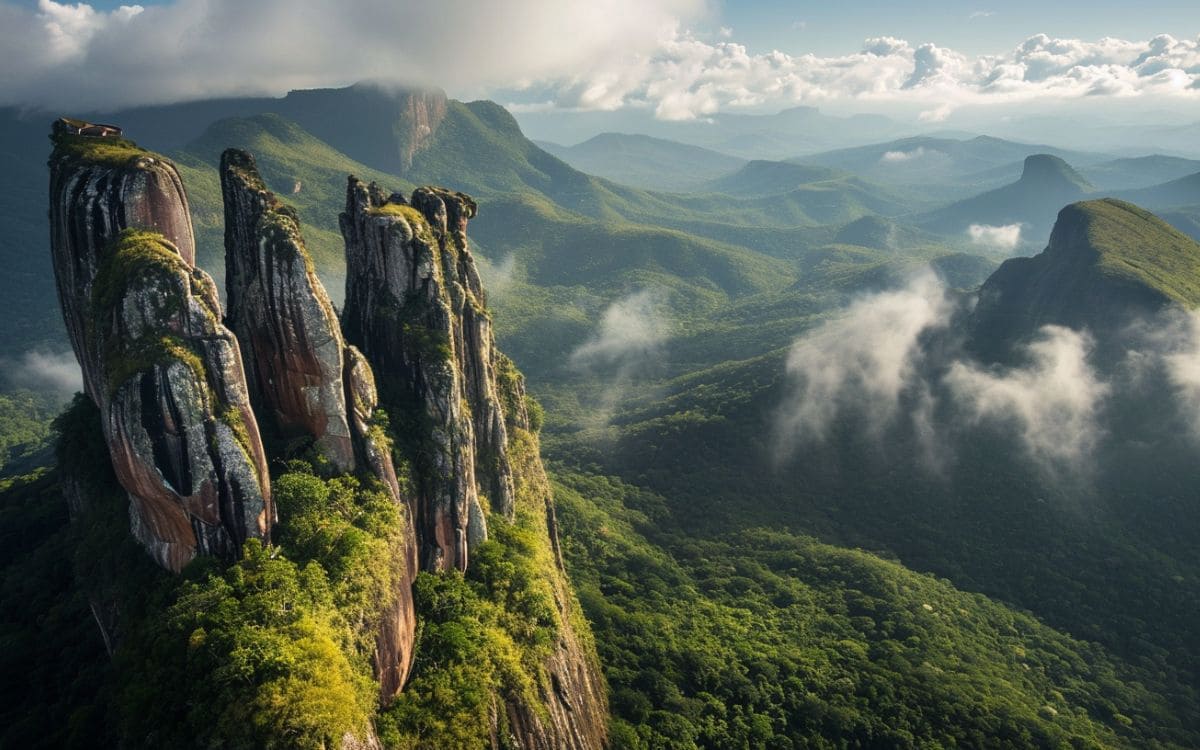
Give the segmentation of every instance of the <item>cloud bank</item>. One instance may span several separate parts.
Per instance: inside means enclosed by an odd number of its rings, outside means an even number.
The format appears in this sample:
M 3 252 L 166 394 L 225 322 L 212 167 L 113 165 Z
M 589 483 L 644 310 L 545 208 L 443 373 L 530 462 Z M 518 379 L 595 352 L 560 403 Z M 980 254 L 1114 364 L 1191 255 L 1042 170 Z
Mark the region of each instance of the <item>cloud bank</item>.
M 36 7 L 0 0 L 0 103 L 83 108 L 102 108 L 228 95 L 281 94 L 290 89 L 345 85 L 366 79 L 475 89 L 555 77 L 562 71 L 595 70 L 615 49 L 647 55 L 680 24 L 705 12 L 703 0 L 563 0 L 553 3 L 525 0 L 502 3 L 444 0 L 434 3 L 411 0 L 310 0 L 300 3 L 277 0 L 179 0 L 163 5 L 128 5 L 107 13 L 87 5 L 38 0 Z
M 1037 35 L 1000 54 L 969 56 L 943 46 L 888 37 L 868 38 L 858 50 L 831 56 L 749 51 L 726 26 L 708 37 L 693 30 L 709 16 L 706 0 L 566 0 L 549 4 L 533 0 L 485 4 L 463 0 L 423 3 L 414 0 L 308 1 L 177 0 L 164 5 L 127 5 L 106 13 L 89 5 L 40 0 L 34 5 L 0 0 L 0 104 L 104 108 L 216 96 L 283 93 L 293 88 L 345 85 L 363 80 L 433 85 L 479 93 L 499 88 L 544 92 L 546 107 L 591 110 L 645 107 L 664 120 L 690 120 L 730 109 L 853 100 L 872 104 L 901 102 L 923 108 L 922 120 L 937 123 L 964 105 L 1081 98 L 1153 96 L 1200 101 L 1200 40 L 1161 35 L 1148 40 L 1076 40 Z
M 1131 321 L 1121 336 L 1124 359 L 1098 367 L 1092 356 L 1095 345 L 1089 334 L 1054 325 L 1043 326 L 1008 366 L 984 366 L 966 352 L 949 324 L 958 307 L 933 275 L 922 274 L 900 289 L 862 297 L 838 316 L 795 340 L 786 362 L 787 391 L 773 414 L 778 461 L 792 457 L 800 446 L 827 442 L 848 429 L 884 445 L 913 440 L 914 455 L 936 474 L 954 460 L 954 446 L 980 439 L 982 430 L 1012 439 L 1011 445 L 1049 479 L 1075 480 L 1089 478 L 1110 434 L 1120 440 L 1142 440 L 1130 431 L 1129 416 L 1146 419 L 1157 437 L 1183 428 L 1200 443 L 1200 313 L 1172 309 L 1146 320 Z
M 791 55 L 777 51 L 754 55 L 736 41 L 705 41 L 683 30 L 663 40 L 652 54 L 615 59 L 599 71 L 578 74 L 557 84 L 554 105 L 587 109 L 614 109 L 632 105 L 650 107 L 660 119 L 683 120 L 700 118 L 730 108 L 789 103 L 818 103 L 850 99 L 879 103 L 906 102 L 927 106 L 920 119 L 929 122 L 943 121 L 958 107 L 975 104 L 1053 101 L 1076 98 L 1152 96 L 1200 100 L 1200 39 L 1178 39 L 1165 34 L 1143 42 L 1107 38 L 1094 42 L 1037 35 L 1002 54 L 971 57 L 929 42 L 914 46 L 906 40 L 883 36 L 866 40 L 859 51 L 839 56 Z

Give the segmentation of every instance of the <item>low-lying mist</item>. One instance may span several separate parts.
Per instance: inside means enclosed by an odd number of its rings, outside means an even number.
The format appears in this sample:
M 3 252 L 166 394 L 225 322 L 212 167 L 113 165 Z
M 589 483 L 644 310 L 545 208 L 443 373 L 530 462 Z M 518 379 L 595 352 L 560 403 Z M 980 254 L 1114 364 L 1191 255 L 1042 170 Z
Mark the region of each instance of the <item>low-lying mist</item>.
M 847 431 L 885 448 L 903 443 L 903 455 L 915 457 L 922 469 L 935 475 L 956 461 L 959 446 L 982 438 L 999 439 L 1012 460 L 1023 462 L 1049 480 L 1091 481 L 1103 450 L 1151 440 L 1174 440 L 1181 429 L 1200 437 L 1200 314 L 1172 309 L 1148 319 L 1128 321 L 1114 342 L 1102 348 L 1090 333 L 1048 324 L 1039 328 L 1002 362 L 982 362 L 970 353 L 967 329 L 973 299 L 953 296 L 932 273 L 922 271 L 901 288 L 861 297 L 840 314 L 796 339 L 787 358 L 785 395 L 772 414 L 777 463 L 787 463 L 807 448 L 829 443 Z

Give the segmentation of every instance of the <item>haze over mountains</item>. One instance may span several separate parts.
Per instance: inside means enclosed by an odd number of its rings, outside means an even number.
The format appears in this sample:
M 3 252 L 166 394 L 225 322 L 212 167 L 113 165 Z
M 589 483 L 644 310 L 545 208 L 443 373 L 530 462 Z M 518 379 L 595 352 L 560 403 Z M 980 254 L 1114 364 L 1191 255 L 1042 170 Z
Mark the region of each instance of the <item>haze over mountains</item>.
M 1200 162 L 1137 145 L 1111 152 L 961 133 L 919 135 L 888 117 L 831 117 L 807 107 L 582 137 L 573 147 L 535 142 L 499 103 L 454 101 L 439 91 L 356 86 L 265 98 L 213 100 L 95 115 L 176 165 L 195 234 L 195 269 L 171 267 L 210 310 L 183 327 L 245 340 L 246 375 L 269 371 L 279 341 L 335 341 L 338 367 L 283 362 L 301 385 L 344 396 L 340 416 L 354 437 L 345 456 L 381 455 L 361 441 L 391 436 L 395 471 L 338 472 L 324 427 L 266 435 L 259 490 L 279 497 L 278 557 L 200 561 L 172 580 L 129 543 L 125 474 L 107 475 L 105 458 L 127 425 L 110 416 L 124 377 L 136 379 L 144 462 L 166 477 L 195 456 L 160 413 L 189 415 L 210 426 L 230 418 L 219 386 L 182 398 L 163 365 L 108 331 L 103 348 L 130 355 L 89 358 L 92 401 L 79 400 L 59 423 L 59 455 L 98 470 L 84 478 L 113 497 L 88 511 L 96 537 L 67 524 L 65 465 L 5 483 L 4 599 L 5 671 L 76 685 L 68 696 L 34 691 L 8 701 L 5 741 L 86 746 L 89 726 L 106 726 L 102 744 L 151 742 L 155 720 L 220 736 L 204 711 L 170 719 L 176 705 L 145 686 L 183 681 L 195 706 L 230 695 L 189 680 L 170 655 L 203 654 L 205 674 L 225 675 L 220 648 L 248 635 L 201 606 L 217 595 L 229 613 L 256 603 L 259 570 L 275 570 L 329 640 L 360 733 L 388 746 L 475 746 L 506 728 L 513 747 L 594 746 L 639 747 L 826 746 L 1194 747 L 1200 737 L 1200 672 L 1197 430 L 1200 278 Z M 45 222 L 46 115 L 4 111 L 0 155 L 2 297 L 12 300 L 0 345 L 13 405 L 44 354 L 68 351 Z M 88 608 L 112 580 L 154 582 L 154 602 L 124 605 L 136 649 L 110 663 Z M 47 463 L 44 425 L 11 450 L 6 476 Z M 393 631 L 372 615 L 378 585 L 403 591 Z M 395 528 L 373 481 L 413 497 Z M 265 426 L 305 401 L 294 393 L 253 411 Z M 302 696 L 324 696 L 328 685 L 285 663 Z M 380 652 L 412 656 L 391 684 L 380 675 Z M 420 574 L 395 536 L 408 523 L 420 548 Z M 110 270 L 112 288 L 145 283 L 127 247 L 128 279 Z M 363 560 L 386 560 L 397 575 L 356 577 Z M 255 441 L 230 427 L 230 442 L 204 443 L 217 455 Z M 248 308 L 232 299 L 254 278 L 264 296 Z M 95 306 L 98 321 L 123 321 L 125 306 Z M 171 306 L 150 322 L 175 336 Z M 75 339 L 97 335 L 74 310 Z M 274 262 L 250 274 L 256 246 Z M 253 726 L 222 713 L 219 726 Z M 250 392 L 290 380 L 265 377 Z M 375 373 L 368 388 L 356 355 Z

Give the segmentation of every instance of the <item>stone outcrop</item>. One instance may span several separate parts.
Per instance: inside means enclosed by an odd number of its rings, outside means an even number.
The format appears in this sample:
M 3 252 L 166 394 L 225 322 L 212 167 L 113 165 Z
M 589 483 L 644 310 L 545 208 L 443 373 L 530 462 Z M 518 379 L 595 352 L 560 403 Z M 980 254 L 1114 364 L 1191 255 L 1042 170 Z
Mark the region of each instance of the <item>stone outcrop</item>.
M 467 243 L 466 228 L 477 207 L 468 196 L 437 188 L 419 187 L 409 199 L 351 178 L 341 224 L 347 251 L 347 295 L 342 320 L 347 339 L 358 345 L 385 379 L 381 389 L 397 435 L 407 434 L 417 492 L 416 515 L 422 567 L 429 570 L 468 569 L 471 549 L 485 538 L 487 515 L 512 519 L 519 501 L 545 535 L 554 558 L 545 571 L 559 619 L 556 641 L 544 662 L 536 700 L 510 695 L 499 700 L 490 731 L 495 745 L 542 749 L 602 747 L 606 739 L 607 705 L 598 662 L 572 625 L 573 600 L 562 563 L 550 487 L 540 460 L 536 433 L 529 421 L 522 377 L 495 346 L 483 290 Z
M 342 323 L 347 339 L 361 349 L 377 370 L 387 374 L 383 387 L 402 412 L 391 414 L 397 427 L 422 443 L 408 447 L 416 465 L 418 486 L 416 508 L 423 569 L 467 569 L 470 547 L 486 539 L 486 524 L 480 489 L 491 509 L 509 516 L 513 508 L 513 483 L 507 455 L 507 434 L 495 387 L 496 353 L 480 280 L 466 241 L 466 224 L 477 208 L 469 196 L 433 188 L 419 188 L 409 201 L 397 193 L 385 198 L 380 188 L 351 178 L 341 225 L 346 244 L 347 284 Z
M 1152 214 L 1129 203 L 1109 198 L 1071 204 L 1060 210 L 1046 249 L 1036 256 L 1007 259 L 982 285 L 978 302 L 971 314 L 969 346 L 984 359 L 1002 360 L 1010 355 L 1014 346 L 1031 338 L 1045 324 L 1090 331 L 1101 351 L 1111 345 L 1121 348 L 1121 338 L 1131 323 L 1149 319 L 1173 303 L 1190 309 L 1200 304 L 1200 293 L 1187 280 L 1200 272 L 1200 245 Z
M 251 154 L 231 148 L 222 155 L 220 173 L 224 199 L 228 324 L 242 343 L 253 408 L 280 440 L 309 436 L 338 472 L 362 471 L 379 479 L 412 519 L 413 505 L 402 498 L 387 439 L 372 423 L 379 400 L 371 367 L 359 351 L 345 344 L 337 317 L 301 237 L 298 216 L 265 187 Z M 399 586 L 381 619 L 372 664 L 385 702 L 402 688 L 411 666 L 415 625 L 411 586 L 417 571 L 415 536 L 410 532 L 397 556 L 400 569 L 394 572 Z
M 342 473 L 355 470 L 355 454 L 348 417 L 343 374 L 345 348 L 334 309 L 316 273 L 300 233 L 298 217 L 291 208 L 280 203 L 264 185 L 251 155 L 231 148 L 222 155 L 220 173 L 224 202 L 227 308 L 226 323 L 241 343 L 252 402 L 267 435 L 285 441 L 301 436 L 311 436 L 322 453 Z
M 116 137 L 90 138 L 56 129 L 51 166 L 51 244 L 59 296 L 74 350 L 82 368 L 86 392 L 99 407 L 116 477 L 129 494 L 131 531 L 161 566 L 178 571 L 197 554 L 235 555 L 247 537 L 269 538 L 273 515 L 265 458 L 248 394 L 237 340 L 222 323 L 216 287 L 209 276 L 194 266 L 194 242 L 186 195 L 172 163 Z

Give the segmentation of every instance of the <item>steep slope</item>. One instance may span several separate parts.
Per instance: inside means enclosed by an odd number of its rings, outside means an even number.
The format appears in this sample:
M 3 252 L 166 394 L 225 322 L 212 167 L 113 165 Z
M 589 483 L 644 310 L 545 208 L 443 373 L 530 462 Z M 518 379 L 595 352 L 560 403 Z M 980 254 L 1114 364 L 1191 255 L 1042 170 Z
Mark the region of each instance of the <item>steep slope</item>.
M 71 135 L 72 122 L 60 121 L 55 126 L 55 150 L 51 158 L 51 243 L 60 302 L 88 395 L 100 407 L 113 464 L 120 483 L 129 492 L 132 532 L 162 566 L 178 571 L 199 553 L 235 556 L 248 538 L 267 538 L 274 518 L 264 453 L 249 400 L 238 344 L 233 334 L 221 324 L 221 309 L 213 280 L 194 266 L 194 246 L 187 200 L 177 172 L 170 162 L 120 139 Z
M 1102 333 L 1113 332 L 1137 317 L 1151 314 L 1172 303 L 1191 308 L 1200 304 L 1200 245 L 1145 210 L 1112 198 L 1073 204 L 1061 210 L 1046 250 L 1032 258 L 1016 258 L 1006 261 L 983 286 L 972 322 L 974 345 L 979 351 L 996 352 L 1032 334 L 1042 325 L 1053 324 Z
M 1060 158 L 1047 154 L 1040 154 L 1026 158 L 1021 178 L 1015 183 L 952 204 L 918 218 L 917 223 L 932 230 L 954 235 L 964 234 L 973 224 L 993 227 L 1021 224 L 1021 240 L 1026 243 L 1037 243 L 1047 236 L 1058 211 L 1063 205 L 1077 201 L 1092 190 L 1092 186 L 1068 164 Z
M 374 477 L 403 512 L 407 532 L 402 551 L 392 557 L 394 592 L 383 603 L 372 659 L 374 676 L 380 683 L 381 702 L 389 702 L 405 683 L 411 666 L 416 625 L 411 588 L 417 571 L 416 542 L 412 529 L 411 503 L 401 496 L 388 439 L 373 424 L 377 403 L 374 374 L 362 355 L 343 341 L 339 321 L 318 277 L 301 236 L 297 215 L 265 188 L 252 155 L 232 148 L 221 156 L 221 174 L 225 211 L 228 312 L 226 322 L 243 346 L 251 404 L 261 419 L 268 446 L 294 445 L 295 440 L 312 439 L 316 450 L 337 472 L 352 474 L 357 470 Z
M 348 340 L 359 346 L 381 373 L 382 400 L 389 410 L 416 478 L 416 519 L 422 569 L 433 571 L 471 571 L 473 556 L 486 553 L 490 529 L 531 524 L 536 546 L 553 553 L 539 572 L 549 589 L 557 632 L 548 650 L 538 650 L 539 674 L 549 674 L 549 682 L 539 678 L 536 694 L 504 695 L 505 718 L 492 717 L 493 737 L 505 724 L 522 748 L 592 748 L 602 745 L 605 738 L 603 686 L 570 613 L 575 604 L 566 583 L 558 544 L 553 502 L 546 485 L 520 376 L 495 346 L 483 290 L 467 241 L 467 222 L 478 210 L 471 197 L 439 188 L 420 187 L 407 199 L 351 177 L 341 226 L 346 239 L 348 278 L 343 324 Z
M 617 133 L 601 133 L 581 143 L 568 147 L 541 142 L 536 145 L 581 171 L 631 186 L 655 190 L 682 192 L 696 189 L 705 183 L 736 170 L 746 163 L 743 159 L 699 147 L 644 135 Z

